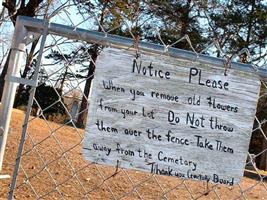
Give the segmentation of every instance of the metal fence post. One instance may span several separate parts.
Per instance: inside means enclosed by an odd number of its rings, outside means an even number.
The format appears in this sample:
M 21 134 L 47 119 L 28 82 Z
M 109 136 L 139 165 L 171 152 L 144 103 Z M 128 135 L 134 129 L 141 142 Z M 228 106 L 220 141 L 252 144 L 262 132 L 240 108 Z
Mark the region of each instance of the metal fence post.
M 12 200 L 13 198 L 14 192 L 15 186 L 16 188 L 17 177 L 19 170 L 21 159 L 21 155 L 23 151 L 24 144 L 27 133 L 28 126 L 29 126 L 27 122 L 29 121 L 31 112 L 31 105 L 32 105 L 34 101 L 34 97 L 37 85 L 33 87 L 32 86 L 30 93 L 27 109 L 25 117 L 21 139 L 19 146 L 18 155 L 16 160 L 16 164 L 14 169 L 13 176 L 10 188 L 8 199 Z M 33 80 L 37 83 L 42 57 L 46 39 L 48 32 L 49 21 L 44 21 L 43 35 L 42 38 L 39 51 L 39 54 L 37 58 L 37 62 L 34 73 Z
M 8 69 L 7 74 L 5 78 L 5 85 L 1 102 L 0 109 L 0 173 L 2 169 L 3 160 L 9 127 L 15 95 L 18 84 L 12 81 L 12 77 L 14 78 L 18 77 L 22 58 L 25 51 L 26 45 L 27 35 L 27 31 L 23 24 L 22 24 L 18 21 L 16 24 L 15 32 L 14 32 L 12 44 L 11 49 L 11 55 L 9 61 Z

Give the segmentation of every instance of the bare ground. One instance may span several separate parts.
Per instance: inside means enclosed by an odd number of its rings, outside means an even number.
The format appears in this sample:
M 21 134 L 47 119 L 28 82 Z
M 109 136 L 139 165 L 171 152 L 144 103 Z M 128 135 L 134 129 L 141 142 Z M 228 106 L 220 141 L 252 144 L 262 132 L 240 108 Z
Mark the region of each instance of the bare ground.
M 221 185 L 207 184 L 203 182 L 183 180 L 177 178 L 160 176 L 154 176 L 150 174 L 132 170 L 115 169 L 114 167 L 110 167 L 98 165 L 85 161 L 82 155 L 81 150 L 83 134 L 83 130 L 64 125 L 48 122 L 42 119 L 36 118 L 32 118 L 29 122 L 28 136 L 26 140 L 22 162 L 18 177 L 17 186 L 14 196 L 15 199 L 121 199 L 125 200 L 146 199 L 198 199 L 202 200 L 209 199 L 267 199 L 267 188 L 266 181 L 267 177 L 265 172 L 246 171 L 248 176 L 244 177 L 240 185 L 232 187 L 228 187 Z M 19 141 L 22 131 L 22 127 L 25 115 L 22 111 L 14 110 L 12 117 L 11 127 L 8 139 L 3 170 L 1 174 L 7 174 L 12 175 L 16 158 Z M 0 199 L 6 199 L 8 194 L 11 179 L 4 179 L 0 181 Z

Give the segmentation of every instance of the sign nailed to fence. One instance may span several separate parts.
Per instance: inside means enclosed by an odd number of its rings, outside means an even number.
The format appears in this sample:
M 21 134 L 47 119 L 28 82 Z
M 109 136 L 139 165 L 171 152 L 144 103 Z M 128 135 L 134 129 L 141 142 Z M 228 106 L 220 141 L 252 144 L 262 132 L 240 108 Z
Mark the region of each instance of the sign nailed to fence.
M 143 53 L 137 60 L 133 51 L 108 48 L 99 57 L 92 89 L 84 146 L 84 154 L 87 160 L 102 164 L 124 167 L 124 168 L 137 169 L 153 173 L 189 179 L 201 180 L 230 185 L 240 182 L 245 164 L 260 86 L 260 82 L 254 74 L 230 69 L 225 77 L 223 66 L 217 67 L 197 62 L 192 62 L 169 57 L 168 56 Z

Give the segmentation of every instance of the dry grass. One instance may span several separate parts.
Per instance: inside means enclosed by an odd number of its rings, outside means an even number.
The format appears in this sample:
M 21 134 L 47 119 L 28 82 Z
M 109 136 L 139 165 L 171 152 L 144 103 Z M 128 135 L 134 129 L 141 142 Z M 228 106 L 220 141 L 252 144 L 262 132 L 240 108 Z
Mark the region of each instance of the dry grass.
M 52 122 L 46 123 L 43 119 L 35 118 L 29 122 L 28 136 L 25 145 L 21 168 L 18 178 L 17 188 L 15 194 L 15 199 L 34 199 L 38 198 L 45 199 L 86 199 L 85 193 L 88 193 L 88 199 L 140 199 L 141 196 L 144 199 L 199 199 L 203 200 L 208 199 L 237 199 L 267 199 L 267 189 L 265 179 L 266 174 L 262 175 L 263 181 L 257 180 L 258 174 L 252 178 L 244 177 L 240 185 L 233 187 L 226 187 L 222 185 L 215 185 L 209 184 L 207 188 L 206 183 L 195 181 L 184 181 L 173 177 L 153 176 L 150 174 L 137 171 L 119 169 L 118 173 L 114 176 L 115 168 L 93 164 L 85 161 L 81 152 L 81 146 L 83 134 L 83 130 L 77 130 L 71 127 L 58 124 Z M 8 139 L 4 166 L 2 174 L 8 174 L 12 175 L 24 119 L 24 113 L 18 110 L 14 110 L 12 117 L 11 127 Z M 6 199 L 11 179 L 0 180 L 0 199 Z M 25 181 L 25 175 L 27 175 L 30 181 Z M 250 175 L 256 175 L 252 171 Z

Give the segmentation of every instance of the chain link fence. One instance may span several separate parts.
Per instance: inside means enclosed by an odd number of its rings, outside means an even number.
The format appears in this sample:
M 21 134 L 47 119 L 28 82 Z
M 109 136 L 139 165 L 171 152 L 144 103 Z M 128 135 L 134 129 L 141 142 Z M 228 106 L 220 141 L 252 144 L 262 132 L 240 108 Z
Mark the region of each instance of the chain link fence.
M 267 193 L 266 181 L 267 177 L 267 172 L 262 170 L 267 163 L 267 123 L 266 119 L 267 93 L 267 84 L 263 78 L 257 113 L 255 118 L 247 164 L 242 182 L 235 186 L 228 186 L 198 181 L 186 180 L 146 173 L 138 171 L 100 165 L 86 161 L 82 154 L 82 145 L 84 137 L 84 127 L 90 101 L 88 97 L 89 92 L 88 88 L 94 75 L 95 62 L 105 45 L 118 45 L 122 43 L 129 48 L 139 48 L 139 38 L 129 26 L 129 21 L 122 17 L 123 23 L 109 30 L 103 25 L 100 19 L 93 14 L 86 17 L 81 13 L 80 23 L 74 24 L 71 13 L 63 8 L 57 17 L 70 26 L 65 29 L 58 25 L 49 24 L 45 21 L 27 20 L 27 26 L 30 31 L 30 37 L 20 65 L 21 69 L 25 66 L 32 43 L 41 35 L 41 39 L 30 69 L 26 78 L 33 81 L 19 87 L 17 94 L 18 100 L 15 100 L 16 107 L 21 110 L 13 110 L 11 125 L 9 131 L 3 168 L 2 173 L 11 175 L 12 179 L 4 179 L 0 181 L 0 198 L 19 199 L 266 199 Z M 223 51 L 217 41 L 208 44 L 204 50 L 195 50 L 188 35 L 171 44 L 166 44 L 160 33 L 155 30 L 160 42 L 158 53 L 166 55 L 169 49 L 180 42 L 185 42 L 192 50 L 192 56 L 196 58 L 207 51 Z M 123 26 L 128 31 L 126 35 L 132 39 L 126 43 L 123 37 L 114 38 L 108 34 Z M 90 39 L 79 27 L 83 28 L 89 24 L 98 27 L 99 34 L 93 31 Z M 260 68 L 254 65 L 255 73 L 259 73 Z M 227 62 L 231 63 L 231 59 L 224 58 Z M 145 22 L 151 20 L 146 18 Z

